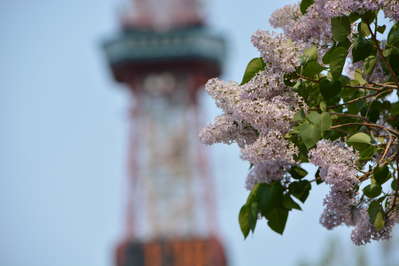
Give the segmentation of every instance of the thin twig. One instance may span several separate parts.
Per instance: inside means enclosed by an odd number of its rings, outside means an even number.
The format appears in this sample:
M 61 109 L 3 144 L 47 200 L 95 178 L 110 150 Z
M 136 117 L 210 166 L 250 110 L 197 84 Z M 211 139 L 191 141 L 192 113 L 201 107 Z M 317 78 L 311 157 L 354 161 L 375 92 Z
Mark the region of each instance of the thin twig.
M 370 83 L 370 84 L 374 84 L 373 85 L 382 87 L 387 88 L 399 89 L 399 87 L 396 85 L 387 84 L 377 83 L 372 83 L 374 82 Z
M 389 140 L 387 144 L 386 145 L 384 152 L 381 157 L 379 161 L 379 164 L 381 164 L 385 158 L 385 157 L 387 154 L 394 140 L 393 136 L 391 135 L 393 134 L 389 134 Z
M 381 91 L 383 89 L 379 88 L 376 88 L 370 85 L 373 85 L 381 87 L 385 87 L 384 85 L 380 85 L 369 83 L 371 84 L 367 84 L 364 86 L 359 86 L 343 85 L 343 87 L 355 89 L 361 89 L 377 91 Z M 299 77 L 299 78 L 316 83 L 320 83 L 320 80 L 313 79 L 302 75 L 298 75 Z M 396 86 L 393 88 L 397 88 Z M 392 86 L 391 84 L 389 87 Z
M 377 98 L 386 93 L 388 93 L 392 92 L 393 89 L 389 89 L 381 91 L 375 93 L 362 96 L 356 98 L 341 104 L 338 104 L 334 106 L 328 106 L 328 108 L 333 109 L 337 107 L 354 103 L 364 99 L 375 97 Z
M 381 125 L 370 123 L 365 122 L 361 123 L 353 122 L 354 123 L 350 123 L 335 125 L 330 128 L 333 129 L 348 126 L 358 125 L 377 128 L 384 130 L 388 133 L 391 133 L 397 136 L 399 136 L 399 132 L 393 129 L 387 128 Z
M 329 114 L 343 117 L 347 117 L 359 119 L 367 122 L 368 120 L 367 118 L 359 115 L 345 113 L 341 113 L 329 112 Z
M 372 173 L 372 171 L 368 172 L 365 174 L 359 177 L 359 181 L 362 182 L 368 179 L 369 177 Z
M 375 33 L 373 33 L 371 28 L 369 24 L 367 24 L 369 30 L 371 34 L 372 39 L 374 42 L 376 46 L 378 52 L 384 63 L 387 67 L 392 76 L 392 77 L 395 82 L 397 86 L 396 88 L 399 88 L 399 81 L 398 77 L 393 69 L 391 65 L 386 59 L 384 56 L 376 36 Z

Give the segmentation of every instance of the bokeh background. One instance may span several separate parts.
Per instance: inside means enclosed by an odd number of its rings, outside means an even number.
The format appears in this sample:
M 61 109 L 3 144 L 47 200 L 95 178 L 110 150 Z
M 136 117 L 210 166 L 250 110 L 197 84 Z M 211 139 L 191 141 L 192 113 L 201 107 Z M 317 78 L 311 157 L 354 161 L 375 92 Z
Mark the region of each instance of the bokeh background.
M 101 41 L 118 30 L 117 9 L 122 0 L 0 0 L 0 205 L 0 266 L 112 266 L 113 248 L 121 233 L 127 135 L 127 92 L 113 82 L 100 47 Z M 236 146 L 217 145 L 209 149 L 217 191 L 220 230 L 233 266 L 272 265 L 327 265 L 321 261 L 329 256 L 339 261 L 329 265 L 388 265 L 381 244 L 371 244 L 365 249 L 355 249 L 350 242 L 350 230 L 342 227 L 333 231 L 326 231 L 318 222 L 327 188 L 322 185 L 313 190 L 303 211 L 290 215 L 284 237 L 271 232 L 263 222 L 258 223 L 256 234 L 244 241 L 237 222 L 238 212 L 248 193 L 244 188 L 244 181 L 249 165 L 241 160 Z M 207 7 L 209 24 L 229 39 L 229 53 L 223 79 L 240 80 L 247 61 L 259 55 L 249 42 L 250 36 L 257 28 L 270 29 L 267 19 L 274 9 L 295 1 L 277 1 L 255 0 L 246 1 L 208 0 Z M 219 112 L 209 97 L 203 94 L 204 121 L 209 121 Z M 358 256 L 368 258 L 360 263 L 354 261 Z M 399 265 L 392 260 L 390 265 Z

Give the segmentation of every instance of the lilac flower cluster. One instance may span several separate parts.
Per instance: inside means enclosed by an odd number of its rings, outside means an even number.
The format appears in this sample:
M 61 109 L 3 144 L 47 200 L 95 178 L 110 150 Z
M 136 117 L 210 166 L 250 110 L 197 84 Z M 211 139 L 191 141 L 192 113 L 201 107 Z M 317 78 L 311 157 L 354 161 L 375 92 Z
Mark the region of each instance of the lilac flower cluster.
M 324 169 L 328 169 L 332 165 L 340 165 L 349 166 L 354 168 L 357 160 L 358 160 L 358 156 L 356 152 L 349 148 L 343 143 L 338 141 L 334 142 L 327 140 L 321 140 L 317 143 L 317 147 L 309 152 L 309 154 L 312 163 Z M 324 175 L 321 172 L 322 177 L 327 175 L 326 171 Z
M 278 162 L 274 161 L 265 161 L 255 165 L 250 171 L 247 178 L 246 183 L 246 187 L 248 190 L 252 190 L 255 185 L 259 183 L 268 183 L 282 179 L 286 170 L 286 165 L 285 163 L 279 164 Z
M 310 162 L 320 167 L 320 178 L 331 186 L 331 190 L 324 200 L 325 209 L 320 219 L 321 224 L 328 229 L 331 229 L 342 224 L 353 225 L 352 212 L 356 203 L 354 188 L 360 182 L 356 176 L 357 172 L 355 164 L 358 159 L 358 154 L 341 142 L 332 142 L 328 140 L 322 140 L 317 143 L 317 147 L 311 150 L 309 153 Z
M 292 22 L 298 20 L 302 15 L 298 4 L 291 4 L 283 7 L 274 11 L 269 20 L 270 25 L 275 28 L 280 28 L 286 30 L 290 29 L 289 28 L 292 24 Z
M 293 155 L 297 153 L 296 147 L 291 143 L 286 140 L 279 131 L 275 130 L 271 130 L 265 135 L 261 135 L 254 143 L 245 146 L 242 150 L 242 158 L 250 162 L 255 165 L 264 162 L 268 162 L 272 161 L 280 165 L 289 164 L 294 164 Z
M 391 19 L 395 21 L 399 21 L 399 1 L 395 0 L 384 0 L 383 3 L 383 9 L 386 17 Z
M 355 216 L 356 225 L 351 234 L 351 238 L 354 244 L 359 245 L 363 245 L 371 242 L 371 240 L 386 240 L 391 238 L 392 230 L 395 222 L 393 218 L 389 218 L 385 223 L 385 227 L 378 231 L 377 231 L 374 226 L 370 223 L 370 219 L 367 210 L 363 208 L 358 210 Z
M 356 197 L 355 187 L 359 182 L 356 174 L 357 172 L 355 166 L 358 156 L 355 152 L 340 142 L 333 142 L 326 140 L 321 140 L 314 149 L 309 152 L 310 161 L 314 164 L 320 167 L 320 176 L 325 182 L 331 186 L 331 190 L 324 200 L 324 204 L 325 208 L 320 219 L 320 223 L 328 229 L 332 229 L 337 226 L 344 224 L 355 227 L 352 232 L 351 238 L 355 245 L 362 245 L 368 243 L 372 240 L 379 240 L 390 239 L 392 228 L 394 224 L 394 219 L 387 219 L 385 226 L 381 230 L 377 230 L 370 222 L 370 219 L 366 208 L 356 206 L 360 204 Z
M 269 99 L 282 94 L 290 90 L 288 88 L 283 81 L 283 76 L 281 72 L 273 72 L 268 69 L 263 71 L 258 72 L 250 81 L 242 86 L 241 98 L 246 99 L 255 100 L 260 98 Z
M 293 125 L 293 117 L 298 110 L 308 108 L 301 97 L 287 87 L 283 80 L 284 74 L 294 71 L 300 64 L 299 57 L 303 53 L 304 45 L 300 43 L 296 43 L 280 34 L 276 35 L 265 31 L 257 31 L 252 37 L 252 42 L 258 49 L 267 65 L 266 70 L 258 72 L 249 82 L 242 85 L 232 82 L 225 82 L 218 79 L 209 80 L 205 88 L 209 95 L 213 97 L 217 106 L 223 110 L 224 114 L 216 118 L 214 122 L 200 132 L 200 140 L 206 144 L 236 142 L 241 149 L 242 158 L 251 162 L 254 166 L 247 178 L 247 189 L 252 188 L 254 184 L 281 179 L 288 167 L 295 163 L 294 156 L 297 152 L 296 146 L 287 141 L 284 136 Z
M 384 0 L 328 0 L 330 1 L 323 0 L 319 0 L 315 3 L 324 7 L 325 13 L 324 11 L 325 16 L 330 18 L 335 17 L 348 15 L 353 12 L 363 13 L 367 11 L 373 11 L 377 10 L 381 8 Z
M 237 106 L 237 115 L 244 118 L 256 129 L 260 132 L 265 134 L 272 129 L 277 130 L 284 133 L 288 132 L 292 123 L 292 119 L 297 111 L 297 106 L 294 105 L 294 108 L 287 104 L 288 103 L 293 100 L 296 100 L 292 97 L 287 97 L 277 96 L 268 101 L 263 99 L 255 100 L 251 100 L 243 99 Z
M 201 131 L 199 136 L 201 141 L 205 144 L 209 145 L 217 143 L 221 143 L 230 144 L 236 141 L 240 147 L 244 147 L 245 145 L 253 143 L 257 138 L 257 133 L 249 124 L 244 121 L 236 121 L 231 115 L 225 114 L 216 117 L 214 122 L 209 125 Z
M 260 52 L 265 62 L 269 63 L 271 68 L 272 73 L 280 72 L 289 73 L 295 71 L 296 67 L 300 66 L 300 57 L 302 54 L 305 47 L 303 43 L 299 42 L 295 42 L 288 38 L 282 34 L 275 34 L 265 31 L 258 30 L 252 37 L 251 40 L 253 44 Z
M 386 17 L 399 22 L 399 1 L 395 0 L 317 0 L 307 9 L 306 14 L 302 15 L 299 9 L 299 5 L 287 5 L 275 11 L 268 22 L 275 28 L 281 28 L 288 37 L 293 40 L 298 42 L 302 42 L 320 45 L 327 45 L 332 43 L 332 36 L 330 23 L 330 19 L 334 17 L 345 16 L 353 12 L 362 13 L 369 11 L 383 10 Z
M 248 177 L 247 188 L 251 188 L 255 184 L 261 182 L 268 182 L 282 178 L 284 170 L 294 162 L 293 158 L 297 151 L 294 145 L 286 140 L 284 136 L 289 130 L 293 123 L 293 117 L 299 108 L 306 108 L 303 101 L 294 91 L 289 91 L 275 75 L 272 79 L 265 78 L 262 73 L 256 76 L 249 82 L 241 86 L 235 83 L 212 79 L 206 85 L 206 90 L 215 99 L 217 106 L 224 110 L 224 114 L 216 118 L 214 122 L 200 131 L 200 139 L 204 144 L 227 143 L 236 142 L 241 149 L 242 158 L 251 162 L 254 166 Z
M 329 18 L 341 16 L 348 15 L 353 12 L 356 12 L 361 14 L 368 11 L 375 11 L 381 9 L 383 10 L 386 17 L 398 21 L 399 19 L 399 2 L 396 0 L 328 0 L 330 1 L 322 0 L 315 1 L 315 5 L 319 5 L 323 7 L 324 15 Z
M 353 191 L 341 191 L 337 189 L 333 188 L 325 198 L 323 202 L 325 207 L 322 214 L 320 218 L 320 223 L 325 227 L 330 230 L 339 225 L 344 224 L 349 225 L 353 225 L 353 218 L 352 213 L 354 209 L 356 202 Z
M 289 5 L 275 11 L 268 22 L 274 27 L 283 29 L 285 35 L 297 42 L 303 42 L 305 43 L 325 45 L 331 43 L 332 37 L 331 28 L 329 19 L 325 18 L 322 6 L 316 3 L 309 7 L 305 15 L 300 14 L 299 5 Z

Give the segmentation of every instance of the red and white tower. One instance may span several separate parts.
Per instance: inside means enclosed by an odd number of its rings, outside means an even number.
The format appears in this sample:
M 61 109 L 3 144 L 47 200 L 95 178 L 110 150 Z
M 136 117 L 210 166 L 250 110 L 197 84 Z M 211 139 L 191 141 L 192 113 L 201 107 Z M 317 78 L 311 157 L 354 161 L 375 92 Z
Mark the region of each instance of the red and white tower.
M 115 80 L 126 85 L 132 96 L 132 106 L 130 112 L 131 126 L 128 163 L 128 191 L 125 229 L 122 241 L 118 246 L 116 252 L 116 266 L 227 266 L 224 250 L 217 236 L 215 206 L 213 186 L 208 170 L 207 159 L 197 137 L 199 129 L 199 107 L 197 99 L 200 89 L 208 79 L 220 75 L 225 52 L 225 44 L 223 38 L 209 31 L 204 23 L 201 6 L 199 0 L 137 0 L 121 15 L 121 31 L 118 37 L 104 43 L 104 50 Z

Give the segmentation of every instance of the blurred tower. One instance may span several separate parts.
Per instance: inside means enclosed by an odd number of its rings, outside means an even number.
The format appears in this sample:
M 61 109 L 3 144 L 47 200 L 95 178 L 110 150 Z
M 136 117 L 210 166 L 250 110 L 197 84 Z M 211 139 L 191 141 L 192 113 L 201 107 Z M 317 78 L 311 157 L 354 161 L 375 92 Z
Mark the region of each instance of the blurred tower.
M 198 92 L 208 79 L 220 75 L 225 51 L 224 39 L 210 32 L 204 24 L 202 11 L 199 0 L 136 0 L 124 9 L 121 15 L 121 31 L 119 36 L 105 43 L 104 50 L 115 80 L 126 85 L 132 96 L 132 106 L 130 112 L 130 141 L 128 163 L 128 183 L 126 217 L 126 224 L 123 238 L 116 250 L 116 266 L 226 266 L 224 250 L 217 236 L 215 206 L 212 181 L 208 173 L 207 159 L 197 138 L 200 123 L 199 119 Z

